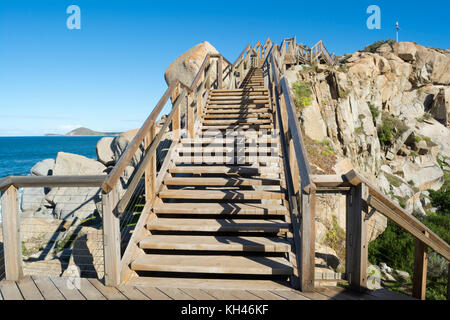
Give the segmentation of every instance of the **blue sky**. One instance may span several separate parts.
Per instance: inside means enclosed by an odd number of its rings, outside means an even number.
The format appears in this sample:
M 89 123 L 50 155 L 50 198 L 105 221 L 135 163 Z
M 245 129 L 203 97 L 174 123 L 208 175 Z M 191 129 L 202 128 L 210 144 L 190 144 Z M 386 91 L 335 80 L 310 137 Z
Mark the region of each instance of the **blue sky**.
M 122 131 L 140 127 L 166 88 L 163 74 L 168 65 L 186 50 L 202 41 L 209 40 L 229 61 L 234 61 L 246 44 L 264 40 L 269 36 L 278 43 L 284 38 L 296 35 L 298 41 L 311 46 L 322 39 L 329 50 L 338 54 L 354 52 L 377 40 L 395 37 L 394 23 L 399 20 L 401 26 L 400 41 L 414 41 L 427 46 L 450 48 L 450 27 L 449 22 L 450 2 L 446 0 L 429 2 L 417 1 L 277 1 L 163 1 L 43 0 L 37 1 L 1 0 L 0 5 L 0 136 L 23 135 L 41 135 L 45 133 L 64 133 L 78 126 L 83 126 L 102 131 Z M 81 30 L 69 30 L 66 26 L 66 8 L 73 3 L 81 8 Z M 374 4 L 381 8 L 381 30 L 370 30 L 366 28 L 367 7 Z

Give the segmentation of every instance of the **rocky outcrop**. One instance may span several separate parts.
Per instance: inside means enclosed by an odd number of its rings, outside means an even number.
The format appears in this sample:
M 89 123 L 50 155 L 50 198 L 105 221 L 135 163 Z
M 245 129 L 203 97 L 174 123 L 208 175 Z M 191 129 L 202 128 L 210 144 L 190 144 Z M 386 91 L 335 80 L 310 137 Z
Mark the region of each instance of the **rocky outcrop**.
M 67 220 L 71 220 L 75 219 L 80 220 L 84 219 L 93 214 L 97 211 L 97 206 L 100 202 L 100 188 L 85 187 L 65 188 L 52 188 L 45 198 L 48 203 L 54 208 L 53 215 L 58 219 Z M 53 175 L 98 175 L 105 174 L 106 167 L 101 163 L 97 161 L 78 155 L 61 152 L 58 154 L 53 172 Z
M 101 139 L 100 139 L 96 146 L 97 160 L 106 166 L 110 166 L 115 164 L 116 160 L 111 146 L 115 138 L 109 137 L 105 137 Z
M 445 88 L 441 88 L 438 94 L 434 98 L 434 100 L 430 112 L 436 120 L 445 126 L 450 129 L 450 86 Z

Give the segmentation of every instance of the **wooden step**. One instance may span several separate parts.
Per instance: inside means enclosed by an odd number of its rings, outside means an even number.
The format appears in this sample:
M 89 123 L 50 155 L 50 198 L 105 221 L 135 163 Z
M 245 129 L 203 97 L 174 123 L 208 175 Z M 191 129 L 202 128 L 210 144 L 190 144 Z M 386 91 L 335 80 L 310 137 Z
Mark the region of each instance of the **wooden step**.
M 239 104 L 243 105 L 254 104 L 269 104 L 270 102 L 269 98 L 263 98 L 259 99 L 235 99 L 217 100 L 213 100 L 208 102 L 208 106 L 213 105 L 232 105 Z
M 217 256 L 212 255 L 208 256 L 171 255 L 159 255 L 154 254 L 150 255 L 143 255 L 132 262 L 131 268 L 136 271 L 182 272 L 187 273 L 203 273 L 226 274 L 248 274 L 271 275 L 291 275 L 293 271 L 291 264 L 285 258 L 275 257 L 265 257 Z
M 173 178 L 168 178 L 164 180 L 164 184 L 170 186 L 234 186 L 252 186 L 275 185 L 280 185 L 280 180 L 275 179 L 259 178 L 209 178 L 201 177 L 197 178 L 189 177 L 177 177 Z
M 243 124 L 241 125 L 225 125 L 221 126 L 217 125 L 217 126 L 208 125 L 202 126 L 202 130 L 206 130 L 217 129 L 225 130 L 230 129 L 228 130 L 251 129 L 273 129 L 273 125 L 271 123 L 270 125 L 264 124 L 255 124 L 253 125 Z
M 217 200 L 231 200 L 235 201 L 250 200 L 260 200 L 264 199 L 268 200 L 271 199 L 275 200 L 284 198 L 284 192 L 280 191 L 265 191 L 243 190 L 164 190 L 159 192 L 159 197 L 162 199 L 196 199 L 200 200 L 204 199 Z
M 157 218 L 147 225 L 147 229 L 151 231 L 171 231 L 194 232 L 252 232 L 275 233 L 284 233 L 289 231 L 289 223 L 282 220 L 264 220 L 260 219 L 256 220 L 224 219 L 193 219 L 171 218 Z
M 222 106 L 208 106 L 205 110 L 205 114 L 239 114 L 243 116 L 250 114 L 256 113 L 261 114 L 270 114 L 271 111 L 272 110 L 266 107 L 260 107 L 254 106 L 256 107 L 248 106 L 243 107 L 240 105 L 230 105 L 225 108 Z
M 240 124 L 268 124 L 272 123 L 271 119 L 232 119 L 230 120 L 205 120 L 203 121 L 203 125 L 216 125 L 233 124 L 231 125 Z
M 269 92 L 269 89 L 265 88 L 260 89 L 260 88 L 254 90 L 248 89 L 237 88 L 235 89 L 215 89 L 211 90 L 211 94 L 222 93 L 226 94 L 231 93 L 241 93 L 258 92 Z
M 203 119 L 227 119 L 244 120 L 256 118 L 271 118 L 271 114 L 267 113 L 259 114 L 261 113 L 252 113 L 248 114 L 242 114 L 244 115 L 236 114 L 206 114 Z
M 253 154 L 247 155 L 237 156 L 233 155 L 229 156 L 225 154 L 223 156 L 207 155 L 195 155 L 185 155 L 177 157 L 174 161 L 175 164 L 195 164 L 199 165 L 204 164 L 229 165 L 245 165 L 257 163 L 258 164 L 277 164 L 281 162 L 280 158 L 276 156 L 266 156 Z
M 177 149 L 178 153 L 187 154 L 197 153 L 213 155 L 216 153 L 234 153 L 241 152 L 246 154 L 251 153 L 261 155 L 271 155 L 275 156 L 279 154 L 279 149 L 275 147 L 257 146 L 255 141 L 253 146 L 247 146 L 242 149 L 242 144 L 246 141 L 238 141 L 236 146 L 232 145 L 228 147 L 226 146 L 206 146 L 204 147 L 193 145 L 185 147 L 178 147 Z
M 225 203 L 163 203 L 155 206 L 153 209 L 157 215 L 172 214 L 184 214 L 203 215 L 207 214 L 216 215 L 222 214 L 227 215 L 285 215 L 288 213 L 287 208 L 281 205 L 265 204 L 259 204 L 231 203 L 229 204 Z
M 210 102 L 215 101 L 232 101 L 236 100 L 240 101 L 257 100 L 265 100 L 269 99 L 269 96 L 267 95 L 244 95 L 242 96 L 210 96 L 209 99 Z
M 181 143 L 184 147 L 186 145 L 190 146 L 211 145 L 220 145 L 225 146 L 229 144 L 243 144 L 241 143 L 250 144 L 256 144 L 254 143 L 263 144 L 274 144 L 278 143 L 278 139 L 276 138 L 258 137 L 248 137 L 215 138 L 216 137 L 208 138 L 185 139 L 181 139 Z
M 151 235 L 141 240 L 139 243 L 140 248 L 144 249 L 165 250 L 189 250 L 212 251 L 227 251 L 250 252 L 290 252 L 290 244 L 286 240 L 279 237 L 238 237 L 216 236 L 195 236 L 189 235 L 183 236 L 175 235 Z
M 169 173 L 179 173 L 202 174 L 232 174 L 236 175 L 243 174 L 247 175 L 270 174 L 275 174 L 280 173 L 280 168 L 276 167 L 254 167 L 232 166 L 176 166 L 169 169 Z

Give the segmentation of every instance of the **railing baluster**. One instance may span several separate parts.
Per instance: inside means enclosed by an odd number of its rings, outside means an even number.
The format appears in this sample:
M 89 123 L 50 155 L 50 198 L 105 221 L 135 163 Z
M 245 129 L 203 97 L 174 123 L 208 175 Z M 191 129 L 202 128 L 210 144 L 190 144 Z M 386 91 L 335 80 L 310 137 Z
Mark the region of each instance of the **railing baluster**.
M 111 192 L 107 193 L 103 192 L 102 195 L 103 217 L 103 239 L 105 282 L 105 286 L 116 286 L 120 284 L 121 263 L 120 240 L 120 219 L 114 214 L 118 203 L 118 195 L 117 190 L 115 187 Z
M 368 197 L 368 187 L 363 183 L 351 188 L 351 193 L 347 199 L 346 222 L 346 265 L 348 282 L 351 289 L 361 292 L 365 291 L 367 287 L 367 265 L 368 259 L 367 224 L 364 213 L 367 209 L 366 201 Z
M 223 58 L 220 54 L 220 56 L 217 63 L 217 69 L 218 67 L 217 74 L 217 87 L 218 89 L 222 89 L 223 87 Z
M 413 277 L 413 287 L 412 296 L 417 299 L 425 300 L 426 292 L 427 267 L 427 246 L 421 241 L 415 238 L 414 266 Z M 428 237 L 428 233 L 426 231 L 424 235 Z
M 6 280 L 12 280 L 17 281 L 23 276 L 22 255 L 22 246 L 20 232 L 20 221 L 18 209 L 18 189 L 12 185 L 2 192 L 1 199 L 2 208 L 3 230 L 4 254 Z
M 194 122 L 195 124 L 194 117 L 194 108 L 192 104 L 193 104 L 193 93 L 189 93 L 186 97 L 187 113 L 187 121 L 188 137 L 190 138 L 194 138 Z

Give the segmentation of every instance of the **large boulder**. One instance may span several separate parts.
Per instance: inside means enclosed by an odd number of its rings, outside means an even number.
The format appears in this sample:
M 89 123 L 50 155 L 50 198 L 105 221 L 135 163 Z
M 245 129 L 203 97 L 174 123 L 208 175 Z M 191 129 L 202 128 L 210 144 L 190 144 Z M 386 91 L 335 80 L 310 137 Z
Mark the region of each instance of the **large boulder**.
M 52 175 L 54 166 L 55 164 L 55 160 L 53 159 L 46 159 L 37 163 L 32 167 L 30 171 L 31 175 L 38 176 L 47 176 Z
M 432 114 L 435 119 L 445 126 L 450 129 L 450 86 L 445 88 L 441 88 L 438 94 L 436 94 L 430 113 Z
M 409 160 L 405 160 L 403 166 L 402 166 L 404 174 L 405 180 L 411 182 L 414 186 L 420 190 L 425 190 L 430 189 L 437 190 L 441 188 L 444 182 L 444 175 L 442 170 L 437 162 L 429 155 L 423 155 L 425 156 L 420 156 L 411 161 Z
M 117 162 L 128 146 L 136 135 L 139 129 L 135 129 L 122 133 L 112 141 L 111 146 L 113 153 L 114 157 L 114 161 Z M 135 166 L 139 163 L 141 159 L 143 154 L 143 150 L 142 145 L 136 152 L 130 164 Z
M 176 59 L 167 69 L 165 73 L 165 79 L 167 84 L 169 85 L 177 79 L 181 82 L 187 86 L 191 85 L 194 78 L 198 72 L 207 54 L 217 54 L 219 53 L 209 42 L 205 41 L 199 44 L 198 44 L 187 51 Z M 214 72 L 214 68 L 210 71 Z
M 24 188 L 21 200 L 21 210 L 24 212 L 31 211 L 35 211 L 40 208 L 42 204 L 45 197 L 45 195 L 44 188 Z
M 98 161 L 105 165 L 105 166 L 109 166 L 114 165 L 116 161 L 112 147 L 112 144 L 115 138 L 111 137 L 105 137 L 101 139 L 100 139 L 96 146 L 96 150 L 97 156 Z
M 72 188 L 65 187 L 61 188 L 52 188 L 50 192 L 46 195 L 46 199 L 50 205 L 54 206 L 54 216 L 59 219 L 66 220 L 81 220 L 93 214 L 97 211 L 97 203 L 101 202 L 100 195 L 100 189 L 95 187 L 78 187 Z M 57 157 L 53 175 L 98 175 L 105 174 L 106 167 L 98 161 L 74 154 L 60 152 Z

